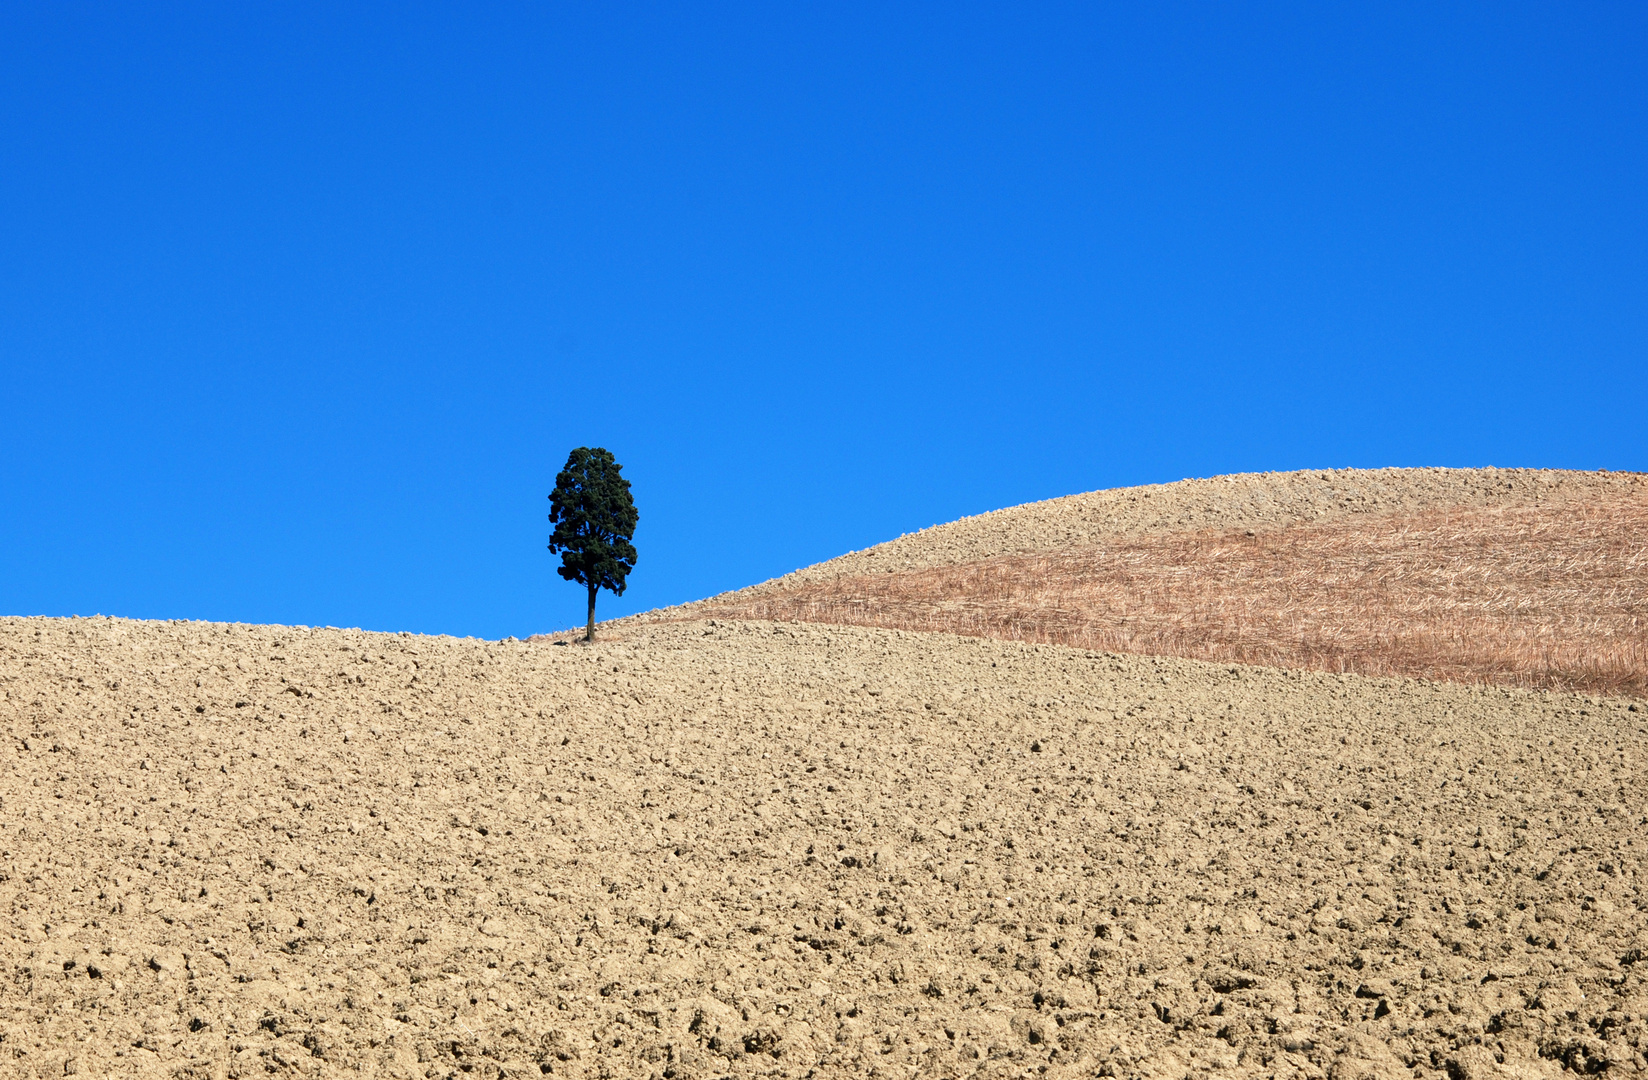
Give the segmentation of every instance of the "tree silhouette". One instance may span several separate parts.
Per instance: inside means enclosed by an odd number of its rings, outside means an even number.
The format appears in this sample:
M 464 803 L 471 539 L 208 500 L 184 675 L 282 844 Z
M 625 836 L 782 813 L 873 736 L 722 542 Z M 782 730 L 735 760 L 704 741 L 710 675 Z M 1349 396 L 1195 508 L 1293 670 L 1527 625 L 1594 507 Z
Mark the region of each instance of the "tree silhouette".
M 603 587 L 621 596 L 625 588 L 627 574 L 634 568 L 638 553 L 631 542 L 638 518 L 629 485 L 613 455 L 605 448 L 574 448 L 556 479 L 549 519 L 555 526 L 547 547 L 551 553 L 560 553 L 563 561 L 557 572 L 565 579 L 585 585 L 588 591 L 588 620 L 585 641 L 595 641 L 595 611 L 597 591 Z

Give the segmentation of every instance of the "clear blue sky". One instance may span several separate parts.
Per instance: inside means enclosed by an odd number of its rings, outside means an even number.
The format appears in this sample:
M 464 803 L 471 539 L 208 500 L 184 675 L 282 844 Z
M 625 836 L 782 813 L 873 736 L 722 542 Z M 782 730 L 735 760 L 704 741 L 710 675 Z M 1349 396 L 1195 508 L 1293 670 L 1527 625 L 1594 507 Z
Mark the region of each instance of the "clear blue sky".
M 641 508 L 640 563 L 623 598 L 602 597 L 603 617 L 700 597 L 967 513 L 1083 490 L 1248 470 L 1422 464 L 1648 468 L 1648 5 L 810 5 L 5 5 L 0 20 L 0 614 L 85 614 L 341 625 L 503 637 L 581 623 L 583 594 L 553 574 L 546 495 L 571 446 L 605 445 L 623 462 Z

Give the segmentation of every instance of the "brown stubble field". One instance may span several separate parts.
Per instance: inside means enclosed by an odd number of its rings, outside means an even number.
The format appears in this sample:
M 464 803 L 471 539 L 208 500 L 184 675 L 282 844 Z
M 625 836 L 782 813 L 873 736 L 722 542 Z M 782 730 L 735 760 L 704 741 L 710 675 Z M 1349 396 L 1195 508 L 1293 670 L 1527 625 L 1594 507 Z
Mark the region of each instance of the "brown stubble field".
M 1209 529 L 1124 535 L 1098 546 L 886 573 L 857 574 L 800 582 L 692 606 L 694 617 L 790 620 L 945 632 L 1101 650 L 1342 672 L 1638 695 L 1648 694 L 1648 501 L 1627 491 L 1591 505 L 1482 507 L 1348 518 L 1269 529 Z

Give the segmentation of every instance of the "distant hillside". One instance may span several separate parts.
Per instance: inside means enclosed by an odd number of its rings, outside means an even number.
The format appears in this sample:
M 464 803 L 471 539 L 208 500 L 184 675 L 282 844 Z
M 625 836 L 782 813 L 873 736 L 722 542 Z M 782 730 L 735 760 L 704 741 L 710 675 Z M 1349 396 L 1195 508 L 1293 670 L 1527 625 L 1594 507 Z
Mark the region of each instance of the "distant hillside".
M 659 613 L 654 617 L 788 620 L 948 632 L 1105 650 L 1324 670 L 1648 694 L 1648 477 L 1639 474 L 1487 469 L 1383 469 L 1240 475 L 1086 494 L 1016 507 L 937 526 L 737 592 Z

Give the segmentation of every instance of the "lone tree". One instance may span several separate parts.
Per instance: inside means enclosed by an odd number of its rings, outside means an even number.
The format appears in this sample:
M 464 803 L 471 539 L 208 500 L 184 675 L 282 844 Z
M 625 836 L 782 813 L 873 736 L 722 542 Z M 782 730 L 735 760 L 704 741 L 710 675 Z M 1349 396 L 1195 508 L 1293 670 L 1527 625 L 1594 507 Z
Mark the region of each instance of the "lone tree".
M 627 574 L 634 568 L 638 555 L 631 541 L 639 517 L 630 493 L 630 483 L 621 476 L 621 466 L 607 449 L 581 447 L 573 450 L 556 480 L 549 519 L 555 526 L 548 545 L 549 552 L 563 555 L 558 572 L 564 579 L 586 585 L 588 592 L 588 621 L 585 641 L 595 640 L 595 611 L 597 591 L 603 587 L 617 595 L 624 593 Z

